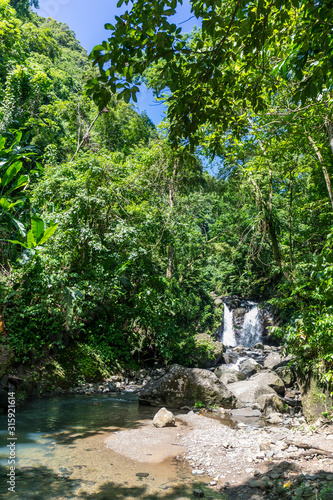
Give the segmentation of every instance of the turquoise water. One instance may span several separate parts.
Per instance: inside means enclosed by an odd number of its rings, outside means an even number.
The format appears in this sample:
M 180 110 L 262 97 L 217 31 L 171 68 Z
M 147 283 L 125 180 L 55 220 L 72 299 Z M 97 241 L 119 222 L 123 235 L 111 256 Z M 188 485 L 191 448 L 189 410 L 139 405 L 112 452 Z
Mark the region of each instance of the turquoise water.
M 125 428 L 134 428 L 140 425 L 139 421 L 153 416 L 156 411 L 154 408 L 139 406 L 136 395 L 130 393 L 85 396 L 77 395 L 56 397 L 29 401 L 16 413 L 15 486 L 15 493 L 8 491 L 8 460 L 9 456 L 7 422 L 7 415 L 0 415 L 0 498 L 26 500 L 24 499 L 46 500 L 50 499 L 99 498 L 131 498 L 119 494 L 105 497 L 81 493 L 82 481 L 89 487 L 96 483 L 96 479 L 90 481 L 91 477 L 96 476 L 96 471 L 89 472 L 89 464 L 77 465 L 73 467 L 73 463 L 78 463 L 79 446 L 89 438 Z M 81 470 L 86 472 L 81 479 L 73 479 Z M 85 448 L 84 452 L 89 452 L 90 448 Z

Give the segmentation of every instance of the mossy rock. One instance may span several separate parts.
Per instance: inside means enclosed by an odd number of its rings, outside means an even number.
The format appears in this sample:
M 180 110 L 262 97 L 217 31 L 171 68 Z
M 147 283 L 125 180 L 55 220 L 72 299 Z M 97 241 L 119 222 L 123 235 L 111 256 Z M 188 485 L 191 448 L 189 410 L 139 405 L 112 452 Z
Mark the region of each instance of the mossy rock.
M 194 336 L 194 349 L 192 355 L 192 366 L 200 368 L 210 368 L 215 366 L 222 362 L 223 362 L 223 353 L 225 350 L 224 345 L 220 342 L 215 341 L 211 336 L 205 333 L 201 333 Z
M 330 412 L 333 405 L 333 399 L 330 395 L 331 391 L 320 383 L 319 378 L 313 374 L 309 374 L 305 376 L 298 372 L 297 377 L 297 382 L 301 392 L 301 398 L 303 409 L 303 413 L 308 422 L 315 422 L 323 413 Z

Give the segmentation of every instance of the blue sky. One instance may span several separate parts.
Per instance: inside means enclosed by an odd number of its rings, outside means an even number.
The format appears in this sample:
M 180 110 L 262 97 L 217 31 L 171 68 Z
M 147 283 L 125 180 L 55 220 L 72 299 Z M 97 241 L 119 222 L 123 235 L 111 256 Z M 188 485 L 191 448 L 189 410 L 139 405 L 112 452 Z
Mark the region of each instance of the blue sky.
M 126 10 L 126 5 L 121 9 L 117 9 L 117 0 L 39 0 L 40 7 L 37 13 L 44 17 L 51 17 L 59 21 L 67 24 L 76 34 L 77 38 L 89 53 L 94 46 L 100 43 L 107 38 L 107 33 L 104 27 L 104 23 L 113 23 L 114 16 Z M 138 98 L 138 107 L 140 111 L 145 111 L 156 125 L 162 120 L 165 109 L 163 104 L 154 102 L 152 94 L 148 89 L 143 88 Z M 198 25 L 198 21 L 194 18 L 188 20 L 191 16 L 189 0 L 183 0 L 183 6 L 179 6 L 177 10 L 177 14 L 174 18 L 173 22 L 177 24 L 182 23 L 181 25 L 184 31 L 191 31 L 194 25 Z M 130 9 L 131 2 L 127 8 Z

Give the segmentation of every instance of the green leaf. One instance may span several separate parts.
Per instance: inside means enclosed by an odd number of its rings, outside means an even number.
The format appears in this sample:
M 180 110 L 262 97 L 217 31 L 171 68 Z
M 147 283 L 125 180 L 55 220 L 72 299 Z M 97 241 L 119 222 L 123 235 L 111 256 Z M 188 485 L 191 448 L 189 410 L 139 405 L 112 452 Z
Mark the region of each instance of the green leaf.
M 9 210 L 10 204 L 5 198 L 1 198 L 0 201 L 0 205 L 5 211 Z
M 22 162 L 15 162 L 7 169 L 2 179 L 2 185 L 5 186 L 9 183 L 20 170 L 22 167 Z
M 41 218 L 37 216 L 33 216 L 31 219 L 31 230 L 35 241 L 37 242 L 44 232 L 44 226 L 45 228 L 44 222 Z
M 23 200 L 17 200 L 16 202 L 12 203 L 10 203 L 7 199 L 3 198 L 1 198 L 0 201 L 0 206 L 6 211 L 10 210 L 10 209 L 16 205 L 17 205 L 23 202 Z
M 56 224 L 46 229 L 42 236 L 42 237 L 38 243 L 40 245 L 44 244 L 55 232 L 57 230 L 58 224 Z
M 24 238 L 26 237 L 26 230 L 24 224 L 18 220 L 14 218 L 12 219 L 14 224 L 17 228 L 21 236 Z
M 30 248 L 27 245 L 17 240 L 8 240 L 9 242 L 14 244 L 18 244 L 22 246 L 27 249 Z
M 27 238 L 27 248 L 33 248 L 35 247 L 37 243 L 34 237 L 32 230 L 31 229 L 28 233 Z
M 6 140 L 3 136 L 1 139 L 0 137 L 0 151 L 2 150 L 5 144 Z

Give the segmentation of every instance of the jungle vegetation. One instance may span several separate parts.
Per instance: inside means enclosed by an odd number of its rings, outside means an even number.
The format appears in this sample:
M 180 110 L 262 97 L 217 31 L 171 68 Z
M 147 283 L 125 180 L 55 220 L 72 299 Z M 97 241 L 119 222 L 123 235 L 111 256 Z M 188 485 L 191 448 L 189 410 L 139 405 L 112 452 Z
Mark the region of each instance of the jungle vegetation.
M 128 7 L 114 25 L 106 24 L 106 39 L 88 56 L 69 27 L 53 20 L 40 18 L 29 9 L 38 2 L 0 0 L 0 291 L 3 343 L 14 351 L 16 364 L 60 354 L 75 345 L 96 356 L 108 367 L 138 366 L 154 362 L 189 362 L 196 332 L 215 333 L 221 319 L 212 294 L 242 296 L 270 303 L 281 323 L 276 332 L 304 369 L 315 370 L 326 382 L 333 382 L 333 253 L 332 249 L 333 97 L 333 20 L 331 0 L 275 0 L 191 0 L 192 11 L 200 27 L 186 34 L 170 20 L 181 0 L 119 0 Z M 161 130 L 135 108 L 136 95 L 143 80 L 167 106 L 167 117 Z M 219 173 L 212 175 L 206 165 L 213 159 Z

